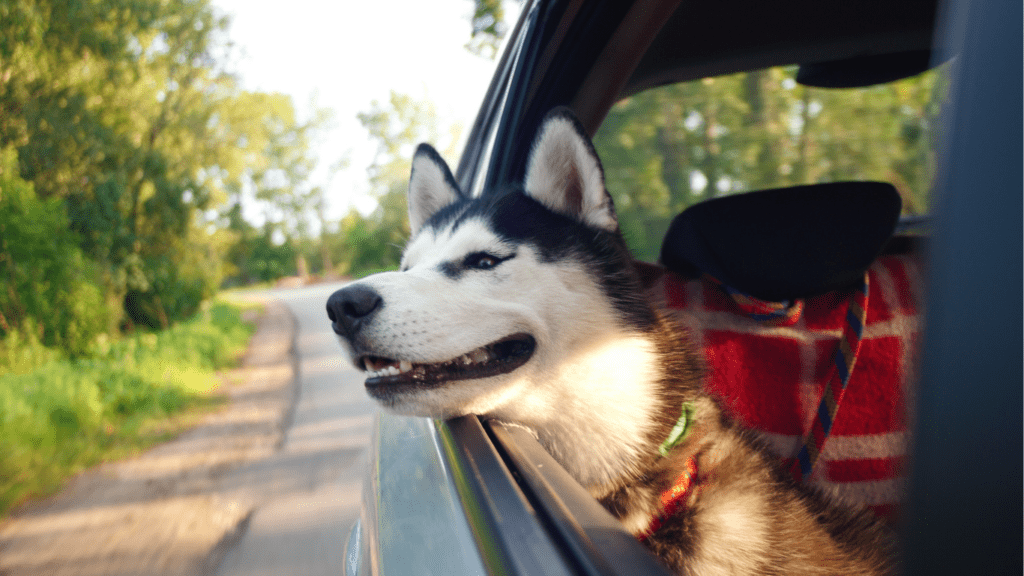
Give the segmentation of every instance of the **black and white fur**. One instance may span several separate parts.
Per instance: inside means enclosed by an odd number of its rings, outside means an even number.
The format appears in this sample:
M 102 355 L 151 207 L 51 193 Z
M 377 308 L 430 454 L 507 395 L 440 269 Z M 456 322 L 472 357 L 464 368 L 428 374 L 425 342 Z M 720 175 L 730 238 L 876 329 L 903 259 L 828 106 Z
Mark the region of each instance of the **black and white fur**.
M 327 311 L 353 363 L 368 372 L 367 391 L 387 409 L 396 413 L 444 418 L 472 414 L 527 427 L 565 468 L 635 535 L 643 532 L 658 509 L 658 495 L 672 484 L 688 456 L 696 459 L 700 476 L 684 511 L 672 517 L 645 543 L 679 574 L 879 574 L 892 572 L 890 538 L 868 512 L 849 512 L 792 481 L 777 466 L 755 434 L 734 424 L 700 387 L 700 369 L 681 332 L 647 301 L 621 234 L 596 151 L 569 111 L 560 108 L 545 118 L 533 145 L 523 185 L 470 198 L 460 192 L 446 164 L 431 147 L 422 144 L 414 157 L 408 197 L 411 234 L 399 271 L 376 274 L 333 294 Z M 696 421 L 685 441 L 664 458 L 657 450 L 679 417 L 683 402 L 696 404 Z

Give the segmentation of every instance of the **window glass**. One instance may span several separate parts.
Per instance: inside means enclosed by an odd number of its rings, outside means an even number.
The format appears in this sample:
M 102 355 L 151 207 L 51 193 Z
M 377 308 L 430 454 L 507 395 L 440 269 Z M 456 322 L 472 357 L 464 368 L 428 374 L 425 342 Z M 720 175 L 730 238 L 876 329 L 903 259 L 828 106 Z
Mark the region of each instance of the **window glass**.
M 902 196 L 904 215 L 925 214 L 935 165 L 935 144 L 939 105 L 945 93 L 945 72 L 940 68 L 900 82 L 858 89 L 829 89 L 805 87 L 794 82 L 796 67 L 763 70 L 659 87 L 622 100 L 613 107 L 594 140 L 604 166 L 608 188 L 615 202 L 621 225 L 635 255 L 644 260 L 656 261 L 662 238 L 672 218 L 689 205 L 720 195 L 803 184 L 853 180 L 874 180 L 892 183 Z

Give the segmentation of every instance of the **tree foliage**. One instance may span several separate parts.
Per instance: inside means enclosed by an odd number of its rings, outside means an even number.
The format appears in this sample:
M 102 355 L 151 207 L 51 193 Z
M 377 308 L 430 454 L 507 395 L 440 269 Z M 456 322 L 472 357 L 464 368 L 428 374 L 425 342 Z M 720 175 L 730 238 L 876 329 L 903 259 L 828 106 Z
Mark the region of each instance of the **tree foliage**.
M 674 216 L 690 205 L 718 195 L 808 183 L 850 180 L 879 180 L 893 183 L 901 194 L 906 213 L 926 212 L 934 162 L 933 153 L 938 106 L 943 88 L 942 73 L 934 72 L 892 84 L 857 90 L 816 89 L 796 85 L 793 70 L 778 68 L 666 86 L 641 93 L 617 103 L 594 138 L 624 231 L 634 252 L 643 259 L 656 260 L 662 236 Z
M 123 324 L 164 327 L 195 312 L 201 301 L 215 292 L 227 270 L 224 255 L 240 235 L 221 226 L 220 218 L 249 186 L 264 200 L 286 206 L 297 204 L 297 183 L 309 174 L 309 126 L 298 122 L 290 99 L 284 95 L 243 92 L 224 67 L 229 51 L 225 21 L 206 0 L 12 0 L 0 4 L 0 147 L 16 150 L 16 176 L 30 184 L 41 206 L 60 217 L 98 291 L 117 304 Z M 23 315 L 42 319 L 45 310 L 26 305 Z M 0 291 L 13 291 L 11 278 L 2 278 Z
M 417 144 L 427 142 L 439 147 L 448 160 L 455 160 L 454 146 L 459 136 L 459 130 L 453 127 L 444 134 L 439 126 L 434 105 L 428 101 L 419 101 L 407 95 L 392 92 L 387 103 L 373 102 L 369 110 L 358 115 L 360 121 L 378 147 L 377 156 L 367 171 L 371 190 L 378 203 L 377 209 L 365 216 L 353 209 L 340 221 L 337 233 L 323 237 L 328 250 L 337 264 L 335 270 L 338 274 L 357 276 L 376 271 L 395 268 L 399 263 L 402 249 L 409 234 L 406 199 L 407 185 L 410 172 L 412 155 Z
M 474 0 L 474 10 L 471 20 L 471 29 L 470 40 L 465 46 L 471 53 L 493 59 L 497 56 L 499 46 L 507 31 L 507 27 L 504 21 L 504 12 L 502 0 Z
M 0 336 L 25 337 L 51 347 L 60 347 L 75 355 L 85 352 L 94 337 L 108 330 L 115 315 L 96 283 L 94 266 L 87 261 L 77 244 L 77 237 L 68 227 L 67 219 L 59 199 L 38 199 L 32 185 L 18 177 L 16 152 L 8 148 L 0 152 Z

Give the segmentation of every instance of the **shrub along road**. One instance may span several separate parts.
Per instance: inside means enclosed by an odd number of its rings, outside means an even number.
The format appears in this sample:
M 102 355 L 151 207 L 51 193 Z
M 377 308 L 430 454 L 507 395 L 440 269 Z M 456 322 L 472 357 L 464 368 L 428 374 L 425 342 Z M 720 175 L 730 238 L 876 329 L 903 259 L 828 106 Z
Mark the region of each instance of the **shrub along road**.
M 260 322 L 242 365 L 224 376 L 231 403 L 223 410 L 205 418 L 198 427 L 138 457 L 100 466 L 78 476 L 58 495 L 23 507 L 0 525 L 0 573 L 4 576 L 33 575 L 112 575 L 149 574 L 157 576 L 228 573 L 244 569 L 246 574 L 297 574 L 340 573 L 341 554 L 348 527 L 357 515 L 361 473 L 368 443 L 372 407 L 363 392 L 357 373 L 344 363 L 323 312 L 323 303 L 336 286 L 324 285 L 266 295 L 273 298 Z

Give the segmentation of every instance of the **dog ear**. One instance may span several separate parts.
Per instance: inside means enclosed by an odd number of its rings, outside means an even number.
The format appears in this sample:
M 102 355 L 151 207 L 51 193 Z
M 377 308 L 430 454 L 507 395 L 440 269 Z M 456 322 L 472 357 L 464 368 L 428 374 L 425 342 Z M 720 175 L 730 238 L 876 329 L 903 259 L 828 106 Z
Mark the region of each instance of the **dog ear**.
M 568 108 L 561 107 L 550 111 L 543 121 L 534 141 L 527 167 L 524 185 L 527 194 L 554 211 L 564 214 L 592 226 L 613 232 L 619 230 L 612 200 L 605 187 L 603 170 L 594 147 L 579 122 Z
M 407 197 L 411 234 L 415 235 L 424 223 L 435 213 L 460 199 L 464 198 L 447 164 L 433 147 L 425 143 L 419 145 L 414 155 Z

